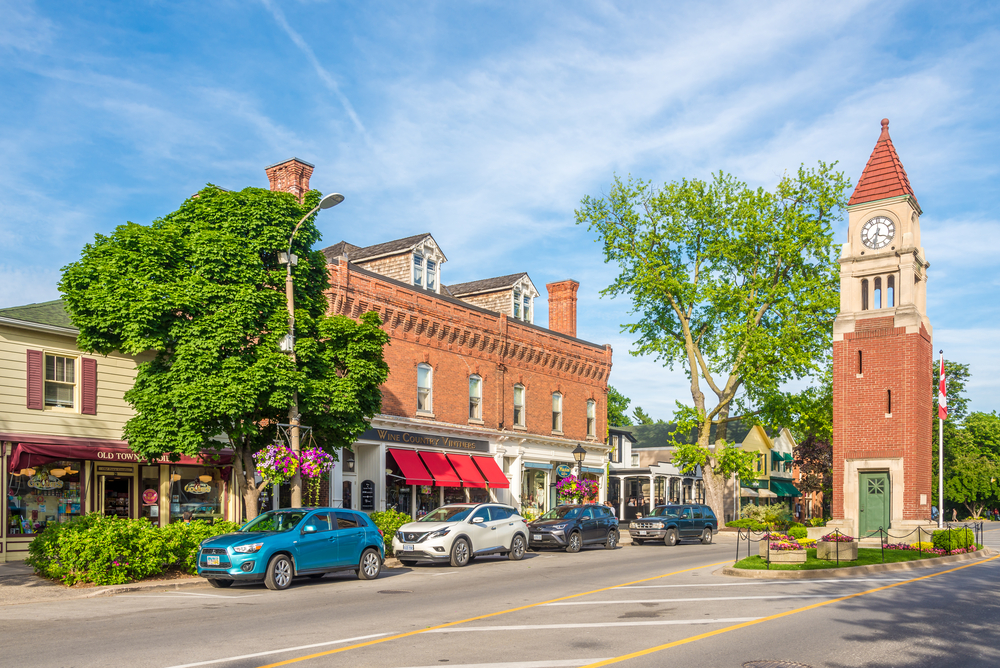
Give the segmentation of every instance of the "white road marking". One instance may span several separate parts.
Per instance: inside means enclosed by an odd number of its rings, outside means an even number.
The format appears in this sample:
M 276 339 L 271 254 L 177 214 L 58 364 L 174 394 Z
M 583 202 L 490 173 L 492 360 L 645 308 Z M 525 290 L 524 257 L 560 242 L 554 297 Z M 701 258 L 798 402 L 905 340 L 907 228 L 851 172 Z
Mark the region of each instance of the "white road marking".
M 291 647 L 248 654 L 179 665 L 170 667 L 171 668 L 191 668 L 246 659 L 270 655 L 303 650 L 332 645 L 366 640 L 385 636 L 390 634 L 388 633 L 374 634 L 306 645 Z
M 623 622 L 603 622 L 595 623 L 539 624 L 510 626 L 450 627 L 429 630 L 425 633 L 448 633 L 490 631 L 526 631 L 621 627 L 645 626 L 682 625 L 724 624 L 754 621 L 761 618 L 753 617 L 737 618 L 700 619 L 688 620 L 666 620 Z
M 692 587 L 696 588 L 742 586 L 780 585 L 805 584 L 828 584 L 833 583 L 840 584 L 856 582 L 860 583 L 873 582 L 898 582 L 904 580 L 900 578 L 856 578 L 858 579 L 828 580 L 788 580 L 766 581 L 757 581 L 718 583 L 692 584 L 650 585 L 628 585 L 612 588 L 619 590 L 661 588 L 677 588 Z
M 518 662 L 488 663 L 468 664 L 447 664 L 449 668 L 495 668 L 499 667 L 508 668 L 572 668 L 608 660 L 605 658 L 593 658 L 589 659 L 571 659 L 549 660 Z M 439 663 L 432 666 L 414 667 L 408 668 L 440 668 L 443 664 Z
M 435 574 L 432 574 L 431 577 L 435 577 L 442 576 L 457 574 L 455 573 L 457 572 L 453 571 L 452 572 L 448 572 Z
M 172 594 L 175 596 L 208 597 L 213 598 L 243 598 L 250 597 L 261 596 L 264 594 L 230 594 L 226 595 L 218 594 L 206 594 L 190 592 L 176 591 L 169 591 L 165 594 Z
M 692 602 L 725 601 L 752 600 L 760 600 L 765 599 L 769 600 L 790 599 L 821 598 L 827 599 L 839 596 L 832 594 L 823 595 L 773 595 L 730 597 L 712 597 L 690 598 L 619 600 L 559 602 L 544 604 L 540 607 L 561 606 L 596 605 L 619 604 Z

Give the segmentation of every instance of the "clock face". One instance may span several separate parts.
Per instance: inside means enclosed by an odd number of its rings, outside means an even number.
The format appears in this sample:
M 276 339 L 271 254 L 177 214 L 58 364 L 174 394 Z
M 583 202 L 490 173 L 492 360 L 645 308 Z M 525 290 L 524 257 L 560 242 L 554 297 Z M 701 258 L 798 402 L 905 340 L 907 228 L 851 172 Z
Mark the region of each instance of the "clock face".
M 883 248 L 891 242 L 895 234 L 895 229 L 893 221 L 885 217 L 879 216 L 871 219 L 865 223 L 861 231 L 861 241 L 869 248 L 877 250 Z

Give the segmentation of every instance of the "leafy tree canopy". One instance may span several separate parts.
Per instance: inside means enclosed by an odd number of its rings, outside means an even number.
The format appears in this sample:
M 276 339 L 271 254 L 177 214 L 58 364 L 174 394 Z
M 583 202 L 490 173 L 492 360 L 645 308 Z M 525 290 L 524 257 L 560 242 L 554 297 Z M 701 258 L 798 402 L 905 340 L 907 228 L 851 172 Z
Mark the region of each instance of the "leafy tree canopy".
M 319 444 L 330 452 L 351 443 L 381 406 L 380 386 L 389 374 L 382 352 L 388 340 L 377 314 L 367 313 L 357 322 L 341 316 L 327 317 L 325 257 L 311 247 L 321 238 L 311 219 L 303 224 L 292 246 L 299 259 L 294 271 L 297 364 L 279 350 L 279 341 L 288 331 L 284 286 L 285 268 L 277 263 L 277 251 L 286 248 L 295 223 L 319 202 L 320 194 L 311 190 L 301 205 L 292 194 L 252 188 L 230 193 L 210 184 L 172 213 L 145 226 L 129 222 L 116 228 L 111 236 L 99 235 L 85 247 L 80 260 L 65 267 L 60 287 L 74 323 L 79 329 L 78 345 L 84 350 L 106 354 L 116 350 L 139 357 L 135 386 L 124 395 L 137 414 L 125 425 L 124 434 L 134 452 L 151 459 L 166 453 L 194 454 L 227 446 L 233 448 L 238 481 L 250 516 L 255 515 L 259 489 L 254 483 L 252 454 L 276 438 L 276 423 L 286 422 L 293 394 L 297 392 L 303 424 L 310 425 Z
M 584 197 L 576 214 L 577 223 L 587 225 L 603 245 L 605 261 L 617 263 L 620 273 L 601 294 L 631 299 L 633 320 L 622 329 L 636 336 L 635 355 L 652 355 L 669 367 L 680 365 L 689 377 L 692 403 L 679 405 L 675 417 L 681 434 L 695 426 L 703 453 L 691 452 L 692 459 L 702 460 L 708 502 L 721 517 L 725 479 L 742 466 L 740 458 L 727 454 L 726 426 L 732 412 L 745 412 L 771 402 L 786 381 L 816 373 L 830 348 L 832 325 L 838 306 L 839 268 L 831 224 L 842 216 L 849 180 L 822 161 L 816 169 L 800 168 L 795 175 L 785 175 L 773 191 L 752 188 L 721 171 L 710 181 L 684 180 L 656 188 L 648 181 L 615 177 L 610 193 L 600 198 Z M 715 448 L 709 449 L 711 425 L 717 424 Z
M 608 390 L 607 410 L 608 412 L 608 425 L 612 427 L 620 427 L 633 425 L 627 413 L 631 400 L 626 397 L 613 387 L 609 385 Z

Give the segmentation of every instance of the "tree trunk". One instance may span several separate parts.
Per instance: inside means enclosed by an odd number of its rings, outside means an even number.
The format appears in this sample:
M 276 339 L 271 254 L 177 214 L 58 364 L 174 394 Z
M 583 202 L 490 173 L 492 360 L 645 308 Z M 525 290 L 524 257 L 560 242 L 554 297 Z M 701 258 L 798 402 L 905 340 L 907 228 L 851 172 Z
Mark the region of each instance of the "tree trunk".
M 244 502 L 246 514 L 245 520 L 254 519 L 258 514 L 259 510 L 258 506 L 260 490 L 255 483 L 254 476 L 255 468 L 252 455 L 246 448 L 240 447 L 235 451 L 234 462 L 237 473 L 237 481 L 240 494 Z
M 725 491 L 727 483 L 727 477 L 719 475 L 714 472 L 714 467 L 712 458 L 710 458 L 709 463 L 702 467 L 703 482 L 706 492 L 706 503 L 712 510 L 719 522 L 719 526 L 725 526 L 724 518 L 725 504 Z

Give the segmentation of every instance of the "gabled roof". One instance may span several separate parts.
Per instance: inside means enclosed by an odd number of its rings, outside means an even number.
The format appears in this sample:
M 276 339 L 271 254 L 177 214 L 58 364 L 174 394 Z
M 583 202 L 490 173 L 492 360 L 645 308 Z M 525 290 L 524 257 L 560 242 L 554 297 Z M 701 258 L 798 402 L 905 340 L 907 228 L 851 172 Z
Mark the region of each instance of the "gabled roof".
M 62 300 L 54 300 L 49 302 L 37 303 L 0 309 L 0 317 L 18 320 L 25 322 L 67 328 L 76 329 L 71 320 Z
M 512 288 L 520 279 L 527 276 L 526 272 L 519 273 L 492 278 L 476 280 L 464 283 L 451 285 L 447 286 L 450 293 L 456 297 L 461 297 L 476 294 L 493 292 Z
M 889 119 L 881 119 L 882 130 L 880 136 L 848 204 L 849 206 L 904 195 L 913 196 L 913 201 L 919 212 L 919 205 L 904 169 L 889 135 L 888 129 Z
M 430 233 L 425 233 L 365 247 L 359 247 L 343 241 L 323 249 L 324 256 L 331 260 L 341 255 L 346 254 L 352 263 L 357 263 L 402 253 L 411 249 L 429 237 L 433 239 Z

